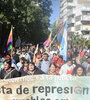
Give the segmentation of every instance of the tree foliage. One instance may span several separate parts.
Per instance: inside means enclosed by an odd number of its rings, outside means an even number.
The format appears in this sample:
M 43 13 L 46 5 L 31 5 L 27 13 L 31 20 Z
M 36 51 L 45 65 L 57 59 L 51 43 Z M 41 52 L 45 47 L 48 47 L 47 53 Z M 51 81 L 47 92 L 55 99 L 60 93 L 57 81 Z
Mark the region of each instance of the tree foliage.
M 83 37 L 83 34 L 82 34 L 74 33 L 76 34 L 72 34 L 69 36 L 70 42 L 70 44 L 71 46 L 76 45 L 83 47 L 88 46 L 88 44 L 86 38 Z
M 61 26 L 60 24 L 57 25 L 55 21 L 50 27 L 52 31 L 52 36 L 54 37 L 57 33 Z
M 50 24 L 50 22 L 49 18 L 51 14 L 52 10 L 50 6 L 52 5 L 52 4 L 51 0 L 0 0 L 0 12 L 1 10 L 0 15 L 0 45 L 2 49 L 2 47 L 3 43 L 5 47 L 6 41 L 7 41 L 10 30 L 11 25 L 15 26 L 14 27 L 14 41 L 16 41 L 19 35 L 19 37 L 20 37 L 22 41 L 27 42 L 38 43 L 45 40 L 45 38 L 49 32 L 48 28 Z

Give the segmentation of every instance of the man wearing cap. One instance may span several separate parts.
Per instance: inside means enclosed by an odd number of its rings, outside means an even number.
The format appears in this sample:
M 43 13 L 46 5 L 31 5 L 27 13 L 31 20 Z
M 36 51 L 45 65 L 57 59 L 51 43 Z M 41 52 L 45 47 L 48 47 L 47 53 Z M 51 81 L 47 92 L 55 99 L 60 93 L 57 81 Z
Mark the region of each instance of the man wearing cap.
M 19 72 L 13 67 L 11 67 L 11 60 L 7 59 L 8 60 L 5 60 L 3 64 L 3 68 L 0 72 L 0 78 L 2 79 L 6 79 L 18 77 L 20 76 Z
M 20 58 L 24 57 L 28 62 L 31 62 L 31 57 L 30 56 L 24 48 L 22 51 L 22 53 L 20 57 Z

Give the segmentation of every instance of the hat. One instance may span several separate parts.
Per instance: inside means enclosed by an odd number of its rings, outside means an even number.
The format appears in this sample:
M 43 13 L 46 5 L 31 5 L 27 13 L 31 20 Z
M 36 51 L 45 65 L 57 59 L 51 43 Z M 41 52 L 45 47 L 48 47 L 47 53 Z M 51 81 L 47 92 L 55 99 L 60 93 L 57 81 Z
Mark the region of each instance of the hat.
M 26 52 L 26 50 L 24 49 L 22 49 L 22 52 Z

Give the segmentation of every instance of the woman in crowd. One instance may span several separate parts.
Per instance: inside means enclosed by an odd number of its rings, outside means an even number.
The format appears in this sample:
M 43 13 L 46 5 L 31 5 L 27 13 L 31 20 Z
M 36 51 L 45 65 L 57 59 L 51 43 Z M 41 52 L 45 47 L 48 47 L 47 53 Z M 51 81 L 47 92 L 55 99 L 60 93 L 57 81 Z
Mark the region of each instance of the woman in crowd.
M 56 73 L 56 68 L 55 64 L 52 63 L 50 66 L 50 71 L 49 69 L 48 75 L 58 75 L 57 71 Z
M 3 65 L 3 69 L 1 69 L 0 74 L 0 78 L 3 79 L 7 79 L 11 78 L 20 77 L 20 73 L 13 67 L 11 67 L 11 61 L 12 60 L 8 59 L 4 61 Z
M 75 76 L 86 76 L 86 72 L 84 68 L 80 65 L 76 65 L 78 66 L 74 68 L 72 75 Z
M 26 60 L 25 60 L 23 65 L 20 70 L 21 75 L 22 77 L 24 73 L 27 72 L 28 66 L 29 66 L 29 62 Z
M 59 54 L 57 54 L 54 58 L 53 56 L 52 63 L 54 63 L 56 67 L 56 72 L 59 73 L 59 72 L 61 68 L 61 67 L 64 63 L 63 57 Z
M 44 72 L 37 68 L 36 67 L 34 63 L 32 62 L 30 62 L 28 68 L 26 72 L 24 72 L 22 76 L 31 75 L 32 75 L 45 74 Z

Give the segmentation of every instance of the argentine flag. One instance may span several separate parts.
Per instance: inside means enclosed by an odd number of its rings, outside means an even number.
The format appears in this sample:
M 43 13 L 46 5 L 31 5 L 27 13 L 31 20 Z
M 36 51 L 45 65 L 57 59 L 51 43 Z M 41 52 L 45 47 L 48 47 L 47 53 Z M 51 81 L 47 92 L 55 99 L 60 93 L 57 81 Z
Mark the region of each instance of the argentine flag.
M 62 26 L 57 36 L 57 39 L 60 45 L 59 52 L 60 50 L 60 55 L 62 55 L 64 60 L 67 61 L 67 21 L 65 21 L 65 22 Z

